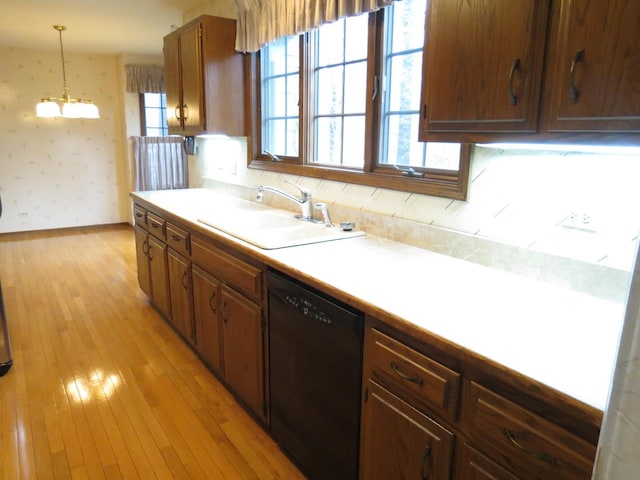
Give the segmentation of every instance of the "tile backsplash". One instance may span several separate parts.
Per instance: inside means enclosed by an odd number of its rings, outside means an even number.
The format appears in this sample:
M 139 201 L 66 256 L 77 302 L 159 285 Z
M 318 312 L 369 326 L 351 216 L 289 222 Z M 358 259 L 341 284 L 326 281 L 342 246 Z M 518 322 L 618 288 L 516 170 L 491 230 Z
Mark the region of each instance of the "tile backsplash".
M 625 299 L 640 230 L 639 189 L 635 188 L 640 168 L 640 153 L 633 151 L 600 153 L 544 150 L 528 148 L 519 149 L 476 146 L 472 159 L 468 200 L 464 202 L 306 177 L 296 177 L 246 168 L 246 143 L 244 139 L 199 139 L 199 155 L 190 159 L 190 185 L 219 188 L 253 200 L 257 184 L 268 184 L 291 190 L 284 180 L 289 179 L 310 189 L 314 200 L 328 203 L 334 221 L 353 220 L 369 234 L 380 236 L 494 267 L 561 284 L 571 288 L 618 301 Z M 292 205 L 279 197 L 265 196 L 264 202 L 280 208 L 291 209 Z

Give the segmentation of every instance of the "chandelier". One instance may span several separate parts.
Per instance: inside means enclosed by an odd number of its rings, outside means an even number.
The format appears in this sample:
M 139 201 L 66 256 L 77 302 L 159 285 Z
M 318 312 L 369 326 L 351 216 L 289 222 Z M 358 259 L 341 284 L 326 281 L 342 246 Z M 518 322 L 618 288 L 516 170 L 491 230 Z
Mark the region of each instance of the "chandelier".
M 62 63 L 63 89 L 61 97 L 47 97 L 42 99 L 36 106 L 36 116 L 41 117 L 87 118 L 99 118 L 99 112 L 97 106 L 90 100 L 73 98 L 69 95 L 67 87 L 64 55 L 62 37 L 62 32 L 66 30 L 66 26 L 60 25 L 54 25 L 53 28 L 59 32 L 61 59 Z

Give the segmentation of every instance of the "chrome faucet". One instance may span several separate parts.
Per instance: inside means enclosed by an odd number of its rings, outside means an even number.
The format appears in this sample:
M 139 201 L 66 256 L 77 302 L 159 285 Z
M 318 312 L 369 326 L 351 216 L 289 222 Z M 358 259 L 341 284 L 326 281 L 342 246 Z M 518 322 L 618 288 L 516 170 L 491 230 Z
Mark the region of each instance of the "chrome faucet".
M 301 198 L 299 198 L 275 187 L 259 185 L 258 187 L 258 192 L 256 196 L 256 201 L 262 201 L 265 191 L 270 191 L 297 203 L 301 209 L 301 215 L 296 215 L 296 217 L 306 221 L 313 221 L 311 209 L 312 200 L 310 191 L 293 182 L 287 181 L 285 179 L 285 182 L 293 185 L 299 189 L 301 193 Z

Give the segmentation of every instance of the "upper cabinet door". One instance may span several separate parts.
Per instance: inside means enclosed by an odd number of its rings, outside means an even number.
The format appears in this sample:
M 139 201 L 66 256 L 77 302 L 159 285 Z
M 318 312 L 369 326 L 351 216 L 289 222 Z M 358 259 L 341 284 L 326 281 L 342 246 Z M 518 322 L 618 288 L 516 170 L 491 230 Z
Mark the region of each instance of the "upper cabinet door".
M 430 132 L 535 132 L 537 128 L 545 40 L 549 8 L 549 0 L 431 0 L 428 6 L 423 64 L 422 107 L 420 140 L 426 141 Z
M 599 132 L 640 132 L 640 36 L 638 32 L 640 24 L 640 0 L 563 0 L 557 2 L 554 8 L 548 62 L 549 73 L 547 86 L 547 130 L 559 132 L 566 131 Z
M 180 49 L 182 80 L 182 104 L 183 126 L 185 131 L 193 130 L 196 133 L 202 132 L 205 128 L 203 72 L 202 67 L 203 61 L 201 43 L 201 28 L 200 24 L 194 24 L 186 28 L 180 35 Z
M 182 105 L 181 92 L 180 63 L 179 48 L 180 50 L 179 34 L 175 34 L 169 35 L 164 38 L 164 57 L 165 79 L 167 114 L 167 122 L 170 129 L 176 129 L 181 128 L 181 103 Z

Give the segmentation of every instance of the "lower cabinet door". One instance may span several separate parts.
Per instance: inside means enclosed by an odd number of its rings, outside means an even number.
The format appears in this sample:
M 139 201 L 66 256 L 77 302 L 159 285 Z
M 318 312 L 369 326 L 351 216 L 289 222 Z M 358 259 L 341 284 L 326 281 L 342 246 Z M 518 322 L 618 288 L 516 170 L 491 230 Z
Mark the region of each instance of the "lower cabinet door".
M 457 457 L 456 480 L 518 480 L 518 478 L 500 466 L 465 443 L 458 448 Z
M 147 297 L 151 297 L 152 293 L 151 288 L 151 283 L 149 259 L 148 254 L 149 250 L 148 237 L 148 233 L 137 226 L 134 229 L 136 252 L 138 282 L 140 287 Z
M 152 235 L 148 235 L 148 248 L 149 268 L 151 280 L 151 299 L 158 309 L 166 318 L 170 318 L 170 302 L 167 255 L 167 248 L 165 244 L 155 239 Z
M 368 380 L 367 389 L 363 405 L 363 419 L 361 443 L 360 479 L 372 480 L 418 479 L 445 480 L 450 479 L 453 451 L 454 435 L 436 422 L 382 387 L 372 380 Z
M 195 337 L 193 323 L 192 293 L 191 280 L 191 262 L 187 259 L 171 249 L 168 249 L 168 264 L 170 291 L 171 321 L 175 327 L 189 343 L 194 344 Z
M 265 416 L 263 361 L 263 335 L 262 308 L 226 285 L 221 284 L 221 317 L 223 321 L 223 348 L 224 376 L 226 381 L 237 395 L 245 402 L 247 406 L 260 416 Z
M 219 374 L 224 376 L 222 360 L 222 350 L 221 327 L 219 319 L 220 291 L 220 282 L 195 264 L 192 269 L 195 330 L 196 348 L 204 360 Z

